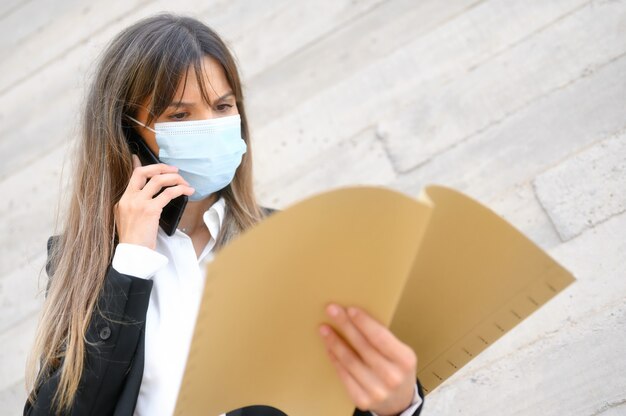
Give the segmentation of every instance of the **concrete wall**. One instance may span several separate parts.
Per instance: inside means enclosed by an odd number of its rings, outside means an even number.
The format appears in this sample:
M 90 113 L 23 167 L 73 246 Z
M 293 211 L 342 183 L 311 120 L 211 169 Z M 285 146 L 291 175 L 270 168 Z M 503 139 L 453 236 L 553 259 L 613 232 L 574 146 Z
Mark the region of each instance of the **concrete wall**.
M 347 184 L 385 185 L 415 196 L 426 183 L 447 184 L 482 201 L 516 226 L 577 276 L 577 282 L 429 395 L 423 415 L 626 415 L 626 26 L 626 1 L 552 0 L 422 0 L 226 1 L 62 0 L 4 0 L 0 7 L 0 228 L 0 409 L 7 414 L 20 413 L 26 393 L 23 386 L 24 358 L 32 341 L 46 276 L 41 274 L 47 237 L 53 233 L 57 202 L 68 170 L 68 147 L 76 133 L 76 122 L 94 59 L 109 39 L 122 28 L 144 16 L 167 9 L 200 17 L 226 38 L 237 56 L 243 73 L 253 133 L 258 196 L 265 205 L 281 207 L 319 191 Z

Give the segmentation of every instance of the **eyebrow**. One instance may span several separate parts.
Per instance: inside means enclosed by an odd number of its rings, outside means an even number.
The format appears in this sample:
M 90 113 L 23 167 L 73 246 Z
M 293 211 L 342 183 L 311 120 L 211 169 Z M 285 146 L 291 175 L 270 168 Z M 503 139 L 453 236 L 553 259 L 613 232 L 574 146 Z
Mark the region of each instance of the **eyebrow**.
M 186 107 L 193 107 L 197 104 L 196 103 L 184 102 L 177 102 L 179 103 L 174 103 L 169 105 L 168 108 L 175 107 L 173 108 Z M 231 91 L 222 96 L 217 99 L 217 102 L 223 101 L 231 96 L 234 96 L 234 93 Z

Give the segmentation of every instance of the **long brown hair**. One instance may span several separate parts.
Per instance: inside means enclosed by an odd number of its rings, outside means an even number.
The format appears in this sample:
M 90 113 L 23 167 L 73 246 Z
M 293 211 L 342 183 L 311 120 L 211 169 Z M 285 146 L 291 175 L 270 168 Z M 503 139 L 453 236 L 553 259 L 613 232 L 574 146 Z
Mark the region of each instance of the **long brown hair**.
M 84 106 L 81 134 L 76 150 L 72 190 L 61 233 L 49 255 L 50 282 L 27 368 L 26 383 L 30 402 L 35 403 L 38 386 L 55 371 L 60 372 L 59 384 L 53 400 L 60 411 L 71 408 L 81 377 L 85 352 L 85 336 L 115 248 L 115 234 L 114 207 L 124 192 L 133 170 L 130 150 L 125 136 L 129 123 L 127 115 L 134 116 L 142 103 L 150 102 L 148 123 L 163 113 L 173 100 L 179 83 L 186 81 L 187 70 L 193 66 L 205 101 L 209 102 L 202 70 L 202 61 L 205 56 L 213 57 L 222 65 L 235 97 L 242 123 L 242 134 L 248 148 L 232 182 L 219 193 L 225 198 L 227 208 L 223 226 L 216 243 L 216 249 L 223 247 L 230 239 L 261 220 L 264 216 L 254 196 L 252 174 L 252 154 L 241 84 L 235 62 L 226 45 L 215 32 L 196 19 L 168 14 L 162 14 L 139 21 L 116 36 L 102 55 Z

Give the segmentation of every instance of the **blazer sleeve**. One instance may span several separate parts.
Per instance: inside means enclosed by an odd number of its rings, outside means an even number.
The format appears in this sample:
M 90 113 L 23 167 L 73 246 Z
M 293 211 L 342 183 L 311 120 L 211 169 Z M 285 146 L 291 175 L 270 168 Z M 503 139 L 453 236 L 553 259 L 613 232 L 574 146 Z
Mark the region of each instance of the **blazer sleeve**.
M 81 414 L 98 415 L 112 414 L 135 354 L 145 322 L 153 281 L 122 274 L 109 267 L 106 274 L 103 288 L 98 298 L 97 306 L 93 311 L 86 335 L 84 368 L 72 408 L 68 414 Z M 24 415 L 53 415 L 52 398 L 59 384 L 60 368 L 59 366 L 38 385 L 36 402 L 32 404 L 27 400 L 24 407 Z M 46 267 L 49 274 L 48 288 L 52 276 L 49 262 Z M 50 238 L 48 249 L 54 244 L 54 238 Z

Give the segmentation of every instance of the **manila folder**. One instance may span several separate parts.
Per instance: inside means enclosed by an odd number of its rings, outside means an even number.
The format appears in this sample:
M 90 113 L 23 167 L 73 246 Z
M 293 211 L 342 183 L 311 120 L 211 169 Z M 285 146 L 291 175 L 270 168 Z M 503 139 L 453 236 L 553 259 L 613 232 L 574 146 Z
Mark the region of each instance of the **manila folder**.
M 427 393 L 575 280 L 572 275 L 512 226 L 484 206 L 457 191 L 440 186 L 429 186 L 415 199 L 385 188 L 357 187 L 338 189 L 311 197 L 269 217 L 224 247 L 208 266 L 202 300 L 176 406 L 175 415 L 217 415 L 251 405 L 273 406 L 291 416 L 351 415 L 354 407 L 328 358 L 318 331 L 320 323 L 329 322 L 323 311 L 329 302 L 361 307 L 414 349 L 418 357 L 418 377 Z

